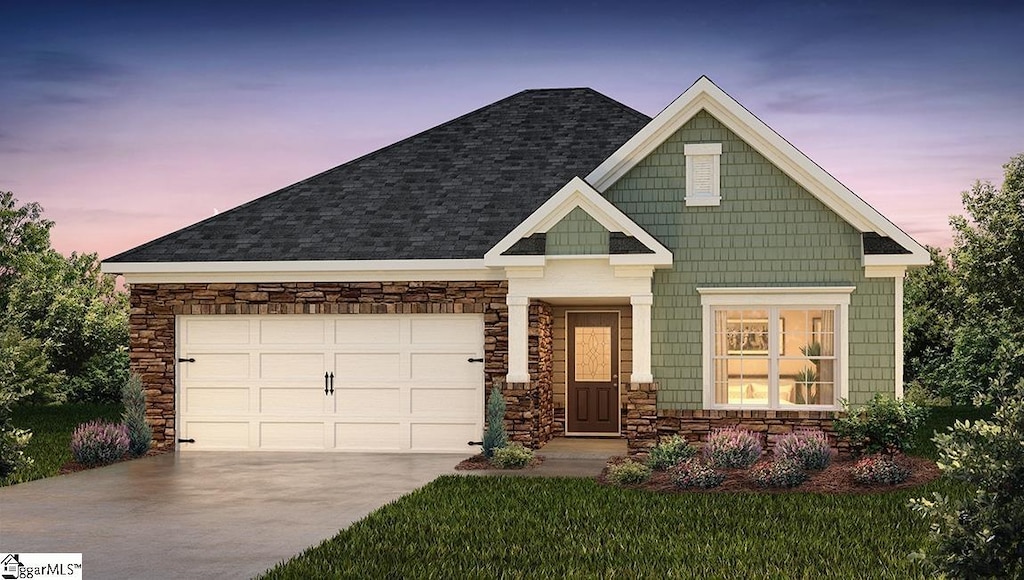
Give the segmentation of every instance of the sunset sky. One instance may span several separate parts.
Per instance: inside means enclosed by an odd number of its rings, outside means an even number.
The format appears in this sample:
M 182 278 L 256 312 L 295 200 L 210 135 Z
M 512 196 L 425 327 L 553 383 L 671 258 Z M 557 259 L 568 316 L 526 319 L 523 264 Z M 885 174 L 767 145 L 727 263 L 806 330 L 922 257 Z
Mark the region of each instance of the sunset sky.
M 57 249 L 111 255 L 307 177 L 523 89 L 589 86 L 653 117 L 703 73 L 860 196 L 924 244 L 949 245 L 948 215 L 962 212 L 959 194 L 976 179 L 1001 181 L 1001 165 L 1024 148 L 1024 2 L 684 2 L 290 2 L 12 2 L 0 3 L 0 189 L 44 205 Z

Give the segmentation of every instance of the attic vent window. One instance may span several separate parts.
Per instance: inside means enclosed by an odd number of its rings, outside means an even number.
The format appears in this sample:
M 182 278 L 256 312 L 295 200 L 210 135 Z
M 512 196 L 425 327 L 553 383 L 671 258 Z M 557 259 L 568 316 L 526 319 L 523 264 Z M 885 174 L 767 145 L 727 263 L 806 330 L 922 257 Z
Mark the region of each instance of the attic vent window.
M 684 144 L 684 153 L 686 160 L 686 193 L 685 202 L 687 206 L 719 206 L 721 201 L 720 188 L 720 163 L 722 147 L 720 143 Z

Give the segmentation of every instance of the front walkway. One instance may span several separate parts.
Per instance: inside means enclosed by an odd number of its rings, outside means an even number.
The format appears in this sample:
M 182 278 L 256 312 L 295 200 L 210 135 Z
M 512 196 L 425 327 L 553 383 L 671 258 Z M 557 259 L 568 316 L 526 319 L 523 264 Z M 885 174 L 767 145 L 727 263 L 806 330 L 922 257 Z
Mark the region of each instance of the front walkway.
M 191 452 L 150 457 L 68 475 L 0 488 L 0 552 L 82 552 L 85 578 L 248 578 L 330 537 L 374 510 L 446 473 L 454 473 L 453 466 L 463 457 L 455 455 Z

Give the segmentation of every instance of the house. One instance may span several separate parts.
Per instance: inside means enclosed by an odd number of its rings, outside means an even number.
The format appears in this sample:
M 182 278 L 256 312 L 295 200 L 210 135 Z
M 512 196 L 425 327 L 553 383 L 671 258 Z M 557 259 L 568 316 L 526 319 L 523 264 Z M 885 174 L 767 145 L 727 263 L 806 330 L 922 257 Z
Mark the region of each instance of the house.
M 482 433 L 486 389 L 499 385 L 509 403 L 506 421 L 513 439 L 538 449 L 554 436 L 622 436 L 637 454 L 671 431 L 697 438 L 714 426 L 739 423 L 773 436 L 802 425 L 827 428 L 842 399 L 864 404 L 874 393 L 902 395 L 902 286 L 905 269 L 929 263 L 925 249 L 703 76 L 653 119 L 590 89 L 525 91 L 104 261 L 104 272 L 123 274 L 131 291 L 131 361 L 148 388 L 148 413 L 158 445 L 202 449 L 464 451 Z

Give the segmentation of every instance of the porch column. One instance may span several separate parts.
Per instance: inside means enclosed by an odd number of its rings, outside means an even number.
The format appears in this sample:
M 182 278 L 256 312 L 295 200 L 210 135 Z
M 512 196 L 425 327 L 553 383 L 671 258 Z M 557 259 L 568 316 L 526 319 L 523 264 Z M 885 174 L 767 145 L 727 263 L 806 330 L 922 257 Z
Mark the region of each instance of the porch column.
M 528 352 L 529 302 L 529 297 L 508 295 L 506 301 L 508 308 L 508 374 L 506 378 L 507 383 L 530 383 Z
M 654 381 L 651 369 L 651 307 L 653 303 L 653 294 L 631 294 L 630 301 L 632 308 L 632 357 L 633 371 L 630 379 L 630 383 L 650 383 Z

